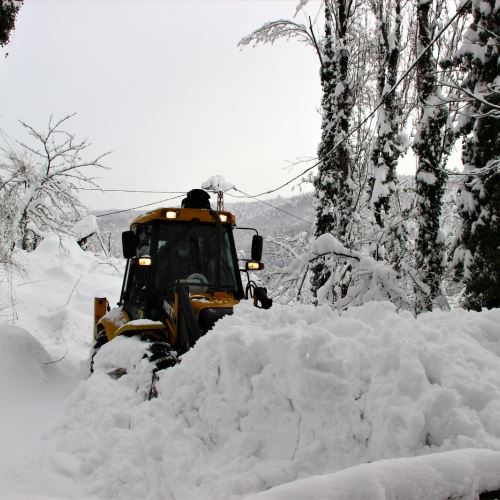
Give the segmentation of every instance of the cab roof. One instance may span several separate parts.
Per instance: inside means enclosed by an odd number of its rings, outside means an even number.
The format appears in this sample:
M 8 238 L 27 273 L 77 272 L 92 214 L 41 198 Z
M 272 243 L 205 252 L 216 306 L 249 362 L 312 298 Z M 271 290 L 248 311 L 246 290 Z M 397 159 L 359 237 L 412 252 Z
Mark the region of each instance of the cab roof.
M 159 208 L 141 215 L 137 217 L 132 221 L 131 225 L 140 224 L 156 220 L 162 220 L 170 222 L 183 221 L 189 222 L 193 220 L 197 220 L 203 223 L 214 223 L 219 221 L 223 223 L 234 225 L 236 224 L 236 220 L 235 215 L 227 211 L 219 211 L 206 209 L 186 208 Z

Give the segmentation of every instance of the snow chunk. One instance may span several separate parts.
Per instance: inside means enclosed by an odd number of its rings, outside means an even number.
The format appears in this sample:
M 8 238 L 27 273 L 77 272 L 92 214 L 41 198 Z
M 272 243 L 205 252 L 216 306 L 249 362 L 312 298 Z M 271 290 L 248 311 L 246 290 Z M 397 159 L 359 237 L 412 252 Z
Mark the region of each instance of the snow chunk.
M 135 326 L 147 326 L 156 325 L 164 327 L 164 325 L 161 321 L 157 321 L 146 319 L 136 319 L 138 320 L 133 320 L 127 323 L 130 325 Z
M 325 233 L 327 234 L 320 235 L 312 244 L 309 252 L 316 255 L 320 255 L 331 252 L 343 254 L 350 254 L 351 252 L 336 238 L 330 233 Z
M 87 215 L 75 224 L 71 230 L 71 234 L 73 234 L 77 241 L 90 236 L 98 231 L 97 218 L 93 215 Z
M 63 255 L 70 257 L 81 258 L 81 254 L 84 252 L 74 239 L 61 237 L 53 233 L 49 233 L 44 238 L 34 251 L 33 253 L 39 256 L 59 256 Z
M 235 188 L 235 185 L 225 180 L 224 176 L 219 175 L 215 175 L 210 177 L 209 179 L 202 183 L 201 187 L 206 190 L 218 192 L 225 192 Z
M 437 178 L 434 172 L 428 172 L 421 170 L 420 170 L 417 174 L 416 178 L 424 183 L 429 185 L 433 185 L 437 182 Z

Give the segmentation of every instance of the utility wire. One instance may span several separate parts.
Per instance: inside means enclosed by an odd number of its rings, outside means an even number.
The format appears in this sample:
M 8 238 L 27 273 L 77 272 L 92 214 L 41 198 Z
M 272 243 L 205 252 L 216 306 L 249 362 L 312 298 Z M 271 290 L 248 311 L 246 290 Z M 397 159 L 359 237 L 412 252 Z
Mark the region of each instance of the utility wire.
M 80 187 L 79 190 L 90 191 L 113 192 L 133 193 L 160 194 L 176 194 L 180 195 L 185 194 L 185 191 L 179 191 L 175 192 L 169 191 L 142 190 L 122 189 L 110 189 L 94 188 L 90 188 Z
M 151 203 L 121 210 L 119 210 L 103 214 L 96 215 L 96 217 L 103 217 L 116 214 L 134 210 L 169 201 L 180 198 L 185 195 L 185 192 L 179 192 L 183 194 L 174 197 L 161 200 Z M 267 202 L 262 200 L 257 199 L 255 200 L 294 218 L 309 224 L 315 224 L 308 220 L 303 219 L 285 210 L 275 206 Z M 236 191 L 242 194 L 244 196 L 240 196 L 232 195 L 229 193 L 225 193 L 234 198 L 242 199 L 255 198 L 250 195 L 245 193 L 239 189 L 233 188 Z M 127 190 L 122 190 L 118 189 L 114 190 L 112 189 L 110 190 L 103 190 L 106 191 L 127 192 L 148 193 L 156 193 L 155 191 Z M 164 192 L 167 193 L 180 193 L 178 192 Z M 163 193 L 161 191 L 157 193 Z
M 142 208 L 150 206 L 180 198 L 186 194 L 182 194 L 182 195 L 169 198 L 161 200 L 151 203 L 139 206 L 129 208 L 125 209 L 97 215 L 95 216 L 98 218 L 125 212 Z
M 314 225 L 314 223 L 313 222 L 302 218 L 285 210 L 275 206 L 263 200 L 257 199 L 255 197 L 248 194 L 234 187 L 233 186 L 233 190 L 238 192 L 242 194 L 247 198 L 252 198 L 261 203 L 281 212 L 294 218 L 312 225 Z M 228 193 L 226 193 L 230 196 L 236 197 L 235 196 Z M 237 197 L 235 198 L 239 198 L 241 197 Z
M 353 129 L 327 152 L 326 156 L 330 155 L 369 120 L 383 104 L 388 96 L 393 93 L 400 84 L 418 64 L 427 51 L 431 49 L 432 47 L 445 31 L 472 0 L 466 0 L 457 10 L 444 26 L 423 50 L 420 54 L 389 91 L 384 96 L 376 107 Z M 301 177 L 322 163 L 322 160 L 319 160 L 299 174 L 276 188 L 248 197 L 254 198 L 273 193 L 285 187 Z

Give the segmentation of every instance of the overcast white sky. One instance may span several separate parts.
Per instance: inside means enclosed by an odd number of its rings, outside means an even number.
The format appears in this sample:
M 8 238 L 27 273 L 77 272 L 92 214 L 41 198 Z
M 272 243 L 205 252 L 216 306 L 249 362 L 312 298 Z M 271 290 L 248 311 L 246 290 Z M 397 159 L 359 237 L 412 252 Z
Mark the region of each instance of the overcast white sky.
M 114 151 L 104 162 L 112 170 L 100 173 L 102 188 L 147 189 L 182 191 L 197 187 L 211 175 L 220 174 L 246 192 L 255 193 L 277 186 L 299 172 L 303 165 L 287 171 L 288 162 L 301 157 L 315 157 L 320 135 L 320 117 L 318 111 L 321 96 L 318 63 L 313 50 L 294 41 L 241 50 L 236 46 L 239 40 L 267 21 L 293 17 L 298 0 L 155 0 L 24 0 L 11 42 L 6 49 L 10 56 L 0 58 L 0 127 L 16 140 L 23 133 L 16 119 L 21 119 L 39 128 L 45 127 L 51 112 L 57 117 L 78 112 L 67 127 L 82 137 L 88 136 L 95 152 Z M 89 194 L 83 198 L 93 208 L 124 208 L 161 199 L 163 195 Z M 312 0 L 308 12 L 315 16 L 320 4 Z

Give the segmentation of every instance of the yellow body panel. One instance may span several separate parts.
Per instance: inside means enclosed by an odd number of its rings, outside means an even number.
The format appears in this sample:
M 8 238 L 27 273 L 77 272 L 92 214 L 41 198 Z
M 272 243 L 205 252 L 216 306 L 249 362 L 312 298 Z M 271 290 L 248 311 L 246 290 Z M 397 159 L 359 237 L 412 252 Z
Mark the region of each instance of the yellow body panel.
M 100 318 L 96 324 L 95 330 L 97 335 L 100 331 L 104 330 L 109 341 L 116 336 L 118 330 L 124 325 L 130 321 L 130 318 L 126 312 L 118 308 L 114 308 L 104 316 Z
M 147 323 L 131 321 L 127 313 L 119 308 L 114 308 L 103 316 L 97 319 L 94 329 L 94 341 L 99 331 L 105 331 L 108 342 L 119 335 L 135 332 L 140 332 L 149 337 L 159 340 L 166 340 L 173 345 L 176 345 L 177 339 L 177 324 L 175 320 L 178 316 L 178 304 L 177 295 L 175 295 L 174 312 L 174 320 L 167 320 L 165 324 L 158 322 Z M 192 306 L 197 318 L 203 308 L 231 308 L 240 302 L 230 294 L 223 292 L 216 292 L 214 293 L 192 294 L 190 297 Z M 95 300 L 105 300 L 108 305 L 107 299 L 97 298 Z
M 122 334 L 129 334 L 135 332 L 141 333 L 148 337 L 153 338 L 157 340 L 165 340 L 165 326 L 162 322 L 148 323 L 140 323 L 130 322 L 117 329 L 114 333 L 112 339 Z
M 240 302 L 239 300 L 234 298 L 235 297 L 231 295 L 226 293 L 215 293 L 211 294 L 195 294 L 191 295 L 191 302 L 194 310 L 197 317 L 202 309 L 207 308 L 226 308 L 233 307 Z
M 119 308 L 114 308 L 109 313 L 98 320 L 95 330 L 100 331 L 104 330 L 108 341 L 113 339 L 119 335 L 134 332 L 144 332 L 148 336 L 155 338 L 164 340 L 166 335 L 165 332 L 165 325 L 160 322 L 151 322 L 131 321 L 127 313 Z

